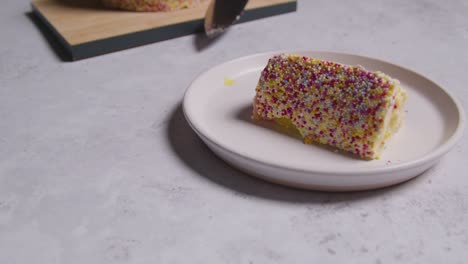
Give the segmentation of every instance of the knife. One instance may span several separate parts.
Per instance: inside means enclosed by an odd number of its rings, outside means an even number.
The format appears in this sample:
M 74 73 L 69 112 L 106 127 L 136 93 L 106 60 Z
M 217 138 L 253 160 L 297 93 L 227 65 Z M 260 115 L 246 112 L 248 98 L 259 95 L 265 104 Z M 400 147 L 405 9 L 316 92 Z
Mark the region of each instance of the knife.
M 228 27 L 238 20 L 248 1 L 249 0 L 211 0 L 206 13 L 205 18 L 204 24 L 206 35 L 211 38 L 217 36 L 223 32 Z

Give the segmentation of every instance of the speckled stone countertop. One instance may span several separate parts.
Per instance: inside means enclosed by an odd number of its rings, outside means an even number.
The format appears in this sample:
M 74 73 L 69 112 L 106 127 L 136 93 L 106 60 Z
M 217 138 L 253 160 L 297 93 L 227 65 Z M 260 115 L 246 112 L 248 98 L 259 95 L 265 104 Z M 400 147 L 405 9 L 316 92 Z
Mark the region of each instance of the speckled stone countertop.
M 335 50 L 376 57 L 406 66 L 428 76 L 457 95 L 466 110 L 468 103 L 468 2 L 463 0 L 372 1 L 299 1 L 299 12 L 234 26 L 226 35 L 210 45 L 193 35 L 77 62 L 62 62 L 27 14 L 30 9 L 29 0 L 6 0 L 0 10 L 0 30 L 2 34 L 0 45 L 0 264 L 44 263 L 88 264 L 109 263 L 356 263 L 468 263 L 468 142 L 466 137 L 434 168 L 414 180 L 395 187 L 374 191 L 338 194 L 301 191 L 273 185 L 248 176 L 229 167 L 210 152 L 189 128 L 182 115 L 180 105 L 183 94 L 191 80 L 204 70 L 227 60 L 258 52 L 291 49 Z

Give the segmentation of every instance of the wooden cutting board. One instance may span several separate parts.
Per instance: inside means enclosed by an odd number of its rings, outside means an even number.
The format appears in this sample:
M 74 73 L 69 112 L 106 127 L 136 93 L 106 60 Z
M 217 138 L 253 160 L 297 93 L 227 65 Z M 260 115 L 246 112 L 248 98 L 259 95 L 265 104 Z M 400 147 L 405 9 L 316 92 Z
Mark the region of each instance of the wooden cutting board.
M 171 12 L 133 12 L 107 9 L 100 5 L 99 0 L 32 0 L 32 6 L 33 12 L 46 26 L 66 49 L 72 60 L 78 60 L 151 43 L 195 33 L 203 30 L 203 21 L 208 3 L 195 7 Z M 297 0 L 250 0 L 239 22 L 244 22 L 275 15 L 295 11 L 297 7 Z

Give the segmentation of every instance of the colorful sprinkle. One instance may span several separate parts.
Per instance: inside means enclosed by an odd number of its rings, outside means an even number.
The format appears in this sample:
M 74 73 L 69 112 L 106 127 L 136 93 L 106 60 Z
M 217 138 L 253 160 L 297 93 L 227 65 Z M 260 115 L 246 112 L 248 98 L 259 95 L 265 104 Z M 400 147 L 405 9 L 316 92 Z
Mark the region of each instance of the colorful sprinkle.
M 235 80 L 227 77 L 225 77 L 224 80 L 224 85 L 227 86 L 233 86 L 235 84 Z

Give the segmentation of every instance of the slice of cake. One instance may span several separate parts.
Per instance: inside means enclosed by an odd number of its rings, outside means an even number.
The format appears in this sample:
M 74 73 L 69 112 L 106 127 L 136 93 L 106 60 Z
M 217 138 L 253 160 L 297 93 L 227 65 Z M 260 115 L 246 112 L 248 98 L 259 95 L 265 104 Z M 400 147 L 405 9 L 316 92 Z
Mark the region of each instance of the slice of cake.
M 104 5 L 108 7 L 132 11 L 155 12 L 162 12 L 173 11 L 181 9 L 188 8 L 192 7 L 205 0 L 101 0 Z
M 272 57 L 261 74 L 256 90 L 253 107 L 253 119 L 276 120 L 282 126 L 295 126 L 307 144 L 318 143 L 329 145 L 355 154 L 365 159 L 377 159 L 384 148 L 386 140 L 400 128 L 403 118 L 403 108 L 407 95 L 400 85 L 399 81 L 381 72 L 370 72 L 359 66 L 353 66 L 296 55 L 284 54 Z

